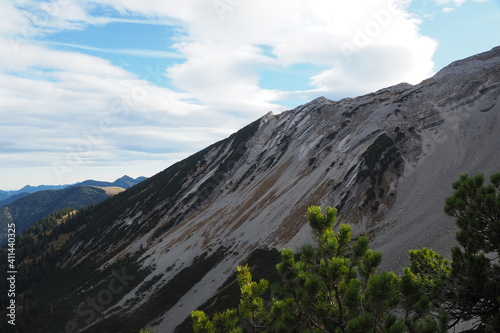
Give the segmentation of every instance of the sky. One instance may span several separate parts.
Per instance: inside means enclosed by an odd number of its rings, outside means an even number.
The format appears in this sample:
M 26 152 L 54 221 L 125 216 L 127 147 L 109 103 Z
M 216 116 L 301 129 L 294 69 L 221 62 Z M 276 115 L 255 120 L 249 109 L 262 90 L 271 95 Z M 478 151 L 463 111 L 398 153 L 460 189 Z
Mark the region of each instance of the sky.
M 18 190 L 25 185 L 70 184 L 88 179 L 112 181 L 126 174 L 133 177 L 154 175 L 174 163 L 229 135 L 270 111 L 277 114 L 321 96 L 334 100 L 362 95 L 402 82 L 416 84 L 429 77 L 451 62 L 500 46 L 500 0 L 354 0 L 350 1 L 318 0 L 101 0 L 56 0 L 50 1 L 0 0 L 0 190 Z

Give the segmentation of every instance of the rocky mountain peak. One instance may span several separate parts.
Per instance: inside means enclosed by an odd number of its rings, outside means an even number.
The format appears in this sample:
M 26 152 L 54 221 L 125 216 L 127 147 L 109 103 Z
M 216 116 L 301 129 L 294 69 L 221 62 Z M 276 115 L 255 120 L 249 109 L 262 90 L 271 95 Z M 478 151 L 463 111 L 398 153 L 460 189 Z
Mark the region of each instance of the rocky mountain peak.
M 463 59 L 455 61 L 450 64 L 439 71 L 432 79 L 440 79 L 446 77 L 451 77 L 455 76 L 459 79 L 463 78 L 467 74 L 479 71 L 488 71 L 492 68 L 497 68 L 498 64 L 498 59 L 500 56 L 500 46 L 497 46 L 489 51 L 482 53 Z

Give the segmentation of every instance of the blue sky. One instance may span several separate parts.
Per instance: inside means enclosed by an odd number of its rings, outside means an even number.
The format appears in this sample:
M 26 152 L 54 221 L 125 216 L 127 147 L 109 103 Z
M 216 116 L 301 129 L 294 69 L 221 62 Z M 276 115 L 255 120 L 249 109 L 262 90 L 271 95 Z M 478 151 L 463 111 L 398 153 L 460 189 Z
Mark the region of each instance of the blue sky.
M 50 1 L 0 0 L 0 143 L 0 190 L 16 190 L 27 184 L 68 184 L 88 179 L 113 180 L 125 174 L 132 176 L 151 176 L 179 160 L 223 138 L 270 111 L 278 113 L 322 96 L 335 100 L 362 95 L 400 82 L 419 83 L 453 61 L 500 46 L 500 0 L 358 0 L 349 2 L 325 0 L 187 0 L 182 2 L 170 0 L 135 1 L 131 0 L 56 0 Z

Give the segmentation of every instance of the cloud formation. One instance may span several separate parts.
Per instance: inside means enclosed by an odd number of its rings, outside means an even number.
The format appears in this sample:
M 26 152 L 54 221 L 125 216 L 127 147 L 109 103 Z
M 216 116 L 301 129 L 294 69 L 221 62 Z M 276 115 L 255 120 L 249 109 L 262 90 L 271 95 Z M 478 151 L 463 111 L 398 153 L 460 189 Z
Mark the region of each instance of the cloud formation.
M 280 112 L 292 106 L 285 101 L 305 98 L 312 99 L 321 95 L 334 99 L 352 97 L 401 82 L 417 83 L 434 73 L 432 57 L 438 43 L 419 32 L 420 21 L 408 12 L 409 0 L 359 0 L 348 2 L 335 2 L 328 0 L 251 0 L 169 1 L 103 0 L 59 0 L 44 2 L 30 0 L 0 1 L 0 108 L 3 120 L 0 126 L 4 148 L 0 154 L 6 176 L 19 176 L 18 170 L 35 166 L 42 169 L 46 182 L 67 183 L 81 180 L 83 167 L 103 167 L 118 170 L 134 166 L 129 172 L 134 177 L 143 174 L 149 176 L 173 162 L 222 138 L 269 111 Z M 72 44 L 49 40 L 50 36 L 63 32 L 79 31 L 118 22 L 163 25 L 172 32 L 164 50 L 136 48 L 101 48 L 78 41 Z M 317 65 L 318 72 L 302 79 L 311 85 L 309 90 L 284 91 L 277 88 L 263 88 L 261 82 L 268 72 L 285 71 L 294 65 Z M 146 75 L 140 76 L 129 71 L 125 65 L 110 60 L 106 54 L 129 56 L 149 59 Z M 159 59 L 173 59 L 168 65 L 159 66 Z

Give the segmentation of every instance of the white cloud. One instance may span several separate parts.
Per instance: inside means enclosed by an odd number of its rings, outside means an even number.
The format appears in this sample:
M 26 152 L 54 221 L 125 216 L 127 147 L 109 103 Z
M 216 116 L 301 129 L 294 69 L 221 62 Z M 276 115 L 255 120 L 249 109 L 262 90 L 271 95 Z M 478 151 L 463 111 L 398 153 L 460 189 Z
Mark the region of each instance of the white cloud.
M 258 72 L 269 67 L 281 68 L 296 64 L 307 63 L 330 67 L 329 71 L 340 71 L 346 75 L 351 71 L 345 61 L 349 56 L 341 46 L 353 45 L 358 53 L 368 53 L 375 50 L 374 58 L 385 52 L 384 58 L 390 64 L 397 55 L 392 51 L 399 48 L 412 59 L 405 62 L 405 66 L 395 67 L 386 66 L 387 74 L 383 78 L 368 77 L 374 83 L 369 87 L 365 85 L 367 78 L 350 76 L 351 87 L 360 86 L 364 89 L 351 89 L 350 95 L 361 94 L 388 84 L 394 84 L 404 80 L 417 82 L 432 74 L 433 65 L 431 58 L 437 43 L 420 35 L 419 30 L 420 22 L 407 13 L 408 1 L 387 0 L 339 2 L 326 0 L 304 1 L 293 1 L 277 0 L 231 1 L 223 0 L 202 2 L 190 0 L 184 1 L 182 7 L 172 1 L 152 1 L 140 4 L 131 0 L 108 0 L 103 2 L 124 13 L 135 13 L 147 16 L 172 18 L 182 24 L 184 33 L 178 36 L 177 50 L 187 58 L 186 62 L 167 69 L 167 74 L 178 87 L 203 103 L 214 108 L 237 109 L 247 112 L 260 107 L 282 110 L 272 103 L 283 96 L 282 92 L 259 88 Z M 369 33 L 367 44 L 360 47 L 355 44 L 360 33 Z M 259 45 L 265 46 L 272 51 L 272 56 L 262 54 Z M 325 80 L 317 89 L 324 90 Z M 310 82 L 319 82 L 315 76 Z M 371 67 L 379 67 L 374 62 Z M 401 59 L 394 59 L 397 64 Z
M 430 40 L 421 36 L 418 31 L 418 22 L 405 12 L 406 1 L 359 1 L 339 3 L 325 0 L 288 2 L 284 0 L 270 2 L 261 0 L 249 1 L 186 1 L 181 5 L 172 1 L 157 1 L 141 2 L 126 0 L 87 1 L 81 2 L 63 0 L 53 2 L 50 6 L 46 4 L 30 5 L 46 15 L 45 20 L 39 19 L 38 26 L 49 26 L 49 22 L 58 27 L 75 28 L 74 22 L 92 24 L 103 18 L 92 17 L 85 11 L 96 6 L 110 6 L 124 15 L 133 15 L 180 23 L 182 34 L 178 35 L 175 47 L 179 53 L 138 50 L 116 49 L 109 52 L 150 56 L 185 57 L 185 62 L 166 69 L 166 74 L 177 87 L 210 108 L 260 113 L 260 108 L 282 110 L 280 106 L 272 103 L 283 96 L 282 92 L 259 88 L 259 72 L 268 68 L 286 67 L 294 64 L 307 63 L 330 67 L 325 73 L 319 73 L 310 79 L 319 89 L 324 91 L 329 80 L 320 80 L 323 74 L 341 72 L 352 81 L 352 87 L 359 86 L 365 88 L 352 90 L 350 95 L 369 92 L 365 89 L 377 89 L 384 85 L 396 83 L 409 77 L 413 81 L 421 80 L 433 72 L 431 57 L 436 45 Z M 410 57 L 403 66 L 386 66 L 387 73 L 383 78 L 349 75 L 352 71 L 350 60 L 368 58 L 375 49 L 374 59 L 383 53 L 387 62 L 398 56 L 393 49 L 399 49 Z M 260 45 L 265 45 L 274 55 L 263 54 Z M 366 73 L 375 73 L 379 65 L 372 63 L 373 69 Z M 26 59 L 22 57 L 13 60 L 25 64 Z M 366 81 L 373 81 L 373 85 L 366 87 Z M 97 49 L 79 45 L 83 49 Z
M 250 45 L 243 45 L 233 46 L 220 43 L 198 42 L 194 43 L 184 43 L 177 45 L 178 50 L 185 55 L 188 60 L 182 64 L 171 67 L 167 70 L 167 74 L 174 84 L 182 90 L 187 92 L 204 104 L 219 110 L 245 113 L 254 112 L 255 117 L 264 114 L 263 110 L 277 109 L 271 102 L 277 99 L 277 94 L 273 91 L 259 88 L 259 77 L 257 71 L 273 61 L 269 58 L 262 55 L 260 48 Z
M 461 6 L 468 1 L 466 0 L 434 0 L 434 1 L 437 5 L 446 6 L 441 10 L 445 13 L 449 13 L 453 11 L 457 8 Z M 475 2 L 485 2 L 489 0 L 487 0 L 472 0 Z
M 73 49 L 82 50 L 92 51 L 96 51 L 102 53 L 117 54 L 122 55 L 126 55 L 151 58 L 173 58 L 182 59 L 185 57 L 178 53 L 167 51 L 158 50 L 136 49 L 128 49 L 106 48 L 102 48 L 89 46 L 85 45 L 73 44 L 57 42 L 43 42 L 43 44 L 49 47 L 52 46 L 61 46 Z
M 7 7 L 8 11 L 2 13 L 3 19 L 17 24 L 17 31 L 9 31 L 16 34 L 17 38 L 30 38 L 43 36 L 52 33 L 71 29 L 81 29 L 87 25 L 92 19 L 78 1 L 70 0 L 41 1 L 21 0 L 15 0 L 7 4 L 0 5 Z
M 19 35 L 23 33 L 26 26 L 25 16 L 24 18 L 21 11 L 17 10 L 12 2 L 7 1 L 3 0 L 5 1 L 0 1 L 0 35 L 9 36 Z
M 136 159 L 155 160 L 157 155 L 166 157 L 172 149 L 166 146 L 161 150 L 148 147 L 148 142 L 152 147 L 156 139 L 154 130 L 178 122 L 182 123 L 188 116 L 201 111 L 201 106 L 183 102 L 186 95 L 153 85 L 149 82 L 137 78 L 133 75 L 103 59 L 78 53 L 54 50 L 24 40 L 14 47 L 5 47 L 0 55 L 0 112 L 4 120 L 0 125 L 0 131 L 6 139 L 2 146 L 1 157 L 3 166 L 21 170 L 28 165 L 51 168 L 52 172 L 40 177 L 58 177 L 58 182 L 69 183 L 76 181 L 75 176 L 80 174 L 75 171 L 85 166 L 104 166 L 116 164 L 131 163 Z M 145 153 L 137 154 L 122 148 L 121 142 L 131 142 L 139 145 Z M 134 126 L 146 125 L 146 130 L 137 132 Z M 186 151 L 193 152 L 192 146 L 184 145 Z M 8 45 L 8 40 L 0 39 L 1 44 Z M 211 122 L 199 115 L 199 121 Z
M 439 5 L 448 5 L 459 6 L 466 2 L 468 0 L 433 0 Z
M 153 0 L 144 2 L 133 0 L 56 0 L 48 3 L 30 0 L 0 1 L 0 111 L 4 120 L 0 125 L 0 130 L 8 139 L 10 151 L 0 156 L 5 163 L 21 169 L 34 162 L 49 169 L 53 163 L 71 167 L 72 172 L 64 173 L 63 182 L 71 182 L 78 169 L 83 174 L 83 166 L 96 165 L 106 167 L 125 163 L 137 165 L 161 158 L 169 161 L 175 156 L 184 156 L 212 143 L 269 111 L 279 112 L 286 108 L 276 102 L 286 98 L 327 96 L 333 98 L 358 95 L 404 81 L 415 83 L 432 74 L 432 56 L 437 43 L 418 32 L 420 22 L 406 12 L 408 1 L 388 0 L 360 0 L 348 2 L 325 0 L 251 0 L 231 1 L 225 0 L 195 1 Z M 71 45 L 52 42 L 39 42 L 39 38 L 55 32 L 87 28 L 92 25 L 104 25 L 112 22 L 174 24 L 173 51 L 100 48 L 77 42 Z M 325 69 L 308 78 L 313 86 L 312 90 L 291 92 L 261 88 L 261 75 L 267 70 L 284 70 L 296 64 L 311 64 Z M 97 51 L 103 54 L 120 54 L 154 58 L 163 57 L 184 59 L 167 68 L 156 68 L 148 82 L 103 58 L 84 54 L 78 51 Z M 168 80 L 180 91 L 174 91 L 156 84 L 163 79 Z

